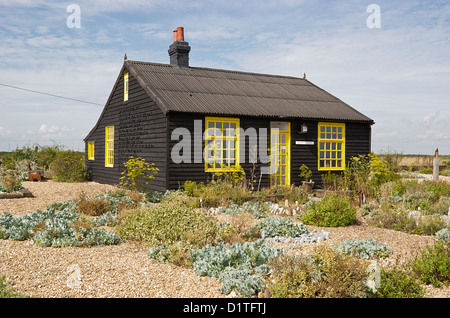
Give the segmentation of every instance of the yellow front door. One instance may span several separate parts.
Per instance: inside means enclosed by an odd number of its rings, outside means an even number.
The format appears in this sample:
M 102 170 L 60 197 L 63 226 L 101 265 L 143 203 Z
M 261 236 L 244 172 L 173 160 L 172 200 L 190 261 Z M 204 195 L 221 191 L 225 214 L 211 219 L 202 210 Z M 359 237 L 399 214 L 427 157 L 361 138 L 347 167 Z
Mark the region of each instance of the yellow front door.
M 270 187 L 281 186 L 290 186 L 290 122 L 271 122 L 271 155 L 270 178 Z

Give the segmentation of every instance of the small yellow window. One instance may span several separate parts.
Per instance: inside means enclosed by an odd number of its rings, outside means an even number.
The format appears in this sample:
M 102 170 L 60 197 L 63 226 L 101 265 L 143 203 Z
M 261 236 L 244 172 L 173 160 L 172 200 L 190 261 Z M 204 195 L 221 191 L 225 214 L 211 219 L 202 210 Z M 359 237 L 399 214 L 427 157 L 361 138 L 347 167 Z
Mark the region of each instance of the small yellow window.
M 93 142 L 88 142 L 88 160 L 95 160 L 95 143 Z
M 209 172 L 230 171 L 230 169 L 235 170 L 239 170 L 239 129 L 240 119 L 235 118 L 206 117 L 205 128 L 206 126 L 205 144 L 206 148 L 205 153 L 205 171 Z
M 124 101 L 127 101 L 128 99 L 129 83 L 129 74 L 128 72 L 124 74 Z
M 345 123 L 329 123 L 319 122 L 318 129 L 318 170 L 345 170 Z
M 105 127 L 105 167 L 113 167 L 114 165 L 114 126 L 107 126 L 109 127 Z

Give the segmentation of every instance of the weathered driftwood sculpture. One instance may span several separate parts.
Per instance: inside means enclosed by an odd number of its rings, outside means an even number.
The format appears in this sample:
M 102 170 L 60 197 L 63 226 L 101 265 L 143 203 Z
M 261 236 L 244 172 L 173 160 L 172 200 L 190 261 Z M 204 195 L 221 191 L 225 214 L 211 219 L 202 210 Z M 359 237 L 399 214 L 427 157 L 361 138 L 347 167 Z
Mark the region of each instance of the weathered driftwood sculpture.
M 439 177 L 439 154 L 438 147 L 435 152 L 433 164 L 433 181 L 438 181 Z

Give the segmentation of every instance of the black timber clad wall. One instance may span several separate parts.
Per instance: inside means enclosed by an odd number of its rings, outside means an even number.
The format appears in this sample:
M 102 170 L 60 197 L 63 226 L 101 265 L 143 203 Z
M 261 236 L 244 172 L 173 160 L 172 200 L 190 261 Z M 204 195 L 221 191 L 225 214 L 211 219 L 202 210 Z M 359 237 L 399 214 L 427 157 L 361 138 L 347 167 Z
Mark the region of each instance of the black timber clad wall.
M 318 122 L 314 121 L 309 121 L 298 119 L 292 119 L 291 121 L 291 184 L 300 185 L 303 178 L 299 178 L 300 170 L 300 166 L 303 164 L 307 166 L 313 173 L 312 178 L 317 185 L 321 180 L 320 172 L 316 170 L 318 169 L 317 137 L 317 132 Z M 314 145 L 296 145 L 296 141 L 314 141 Z M 302 124 L 306 124 L 308 129 L 307 133 L 300 134 Z
M 168 158 L 170 174 L 168 180 L 168 189 L 179 189 L 187 179 L 198 183 L 200 182 L 208 182 L 208 174 L 204 171 L 205 167 L 202 159 L 202 163 L 194 163 L 194 157 L 199 155 L 203 159 L 203 154 L 195 154 L 194 135 L 194 120 L 202 120 L 202 132 L 203 134 L 205 124 L 204 115 L 200 114 L 170 113 L 168 116 L 169 140 L 169 147 Z M 172 160 L 172 156 L 171 152 L 174 146 L 181 141 L 181 138 L 173 141 L 171 137 L 175 128 L 185 128 L 191 133 L 191 158 L 190 162 L 186 162 L 176 163 Z M 202 137 L 201 146 L 202 153 L 204 146 L 204 142 Z
M 303 164 L 309 167 L 313 173 L 312 178 L 316 186 L 321 186 L 322 182 L 321 178 L 322 174 L 325 174 L 329 171 L 318 171 L 318 122 L 295 119 L 291 121 L 291 183 L 298 185 L 304 180 L 298 176 L 300 172 L 299 168 Z M 346 165 L 351 157 L 361 155 L 367 154 L 371 152 L 371 125 L 363 123 L 344 122 L 346 130 L 345 155 Z M 308 124 L 308 133 L 304 134 L 299 134 L 302 123 Z M 314 141 L 314 145 L 296 145 L 294 141 Z M 339 171 L 332 171 L 332 173 L 339 173 Z
M 297 185 L 301 184 L 302 179 L 298 176 L 300 172 L 299 168 L 303 163 L 310 168 L 313 172 L 312 178 L 315 182 L 316 186 L 321 186 L 321 175 L 327 173 L 327 171 L 318 171 L 318 153 L 317 148 L 318 130 L 318 122 L 310 120 L 251 117 L 243 117 L 233 116 L 233 118 L 240 118 L 240 122 L 241 128 L 245 130 L 251 127 L 255 128 L 259 133 L 259 128 L 267 128 L 267 144 L 269 149 L 270 131 L 269 133 L 270 121 L 287 121 L 291 122 L 291 183 Z M 191 163 L 183 163 L 175 164 L 169 156 L 169 171 L 169 189 L 178 189 L 187 180 L 198 182 L 206 182 L 211 178 L 210 174 L 205 172 L 205 168 L 204 163 L 193 163 L 194 147 L 192 138 L 191 151 Z M 371 128 L 370 124 L 358 123 L 346 123 L 346 163 L 353 156 L 370 153 L 371 149 L 370 144 Z M 175 128 L 180 127 L 184 127 L 190 131 L 192 136 L 194 131 L 194 120 L 202 120 L 202 132 L 204 131 L 205 117 L 208 115 L 198 114 L 172 113 L 169 117 L 169 137 Z M 248 137 L 245 138 L 245 146 L 241 144 L 240 149 L 245 152 L 246 163 L 241 163 L 246 173 L 246 177 L 250 178 L 250 171 L 252 164 L 248 163 L 250 142 Z M 261 187 L 269 187 L 269 179 L 267 175 L 264 175 L 261 181 Z M 300 134 L 300 128 L 303 123 L 307 124 L 308 128 L 308 133 L 304 134 Z M 314 145 L 296 145 L 296 141 L 314 141 Z M 169 140 L 169 155 L 171 150 L 180 140 Z M 259 173 L 261 164 L 259 163 L 256 170 L 258 175 Z M 201 148 L 203 151 L 204 145 L 203 139 Z
M 91 172 L 92 180 L 97 182 L 116 185 L 120 182 L 121 173 L 124 169 L 123 163 L 127 161 L 129 156 L 142 157 L 148 162 L 154 163 L 159 170 L 151 184 L 152 189 L 158 191 L 165 191 L 166 187 L 167 167 L 166 153 L 167 145 L 167 123 L 165 115 L 139 84 L 135 78 L 129 74 L 129 101 L 123 102 L 123 72 L 116 86 L 113 90 L 113 93 L 97 128 L 86 142 L 86 153 L 87 155 L 87 142 L 95 141 L 95 161 L 88 160 L 86 155 L 86 169 Z M 105 167 L 105 126 L 115 126 L 115 141 L 114 168 Z

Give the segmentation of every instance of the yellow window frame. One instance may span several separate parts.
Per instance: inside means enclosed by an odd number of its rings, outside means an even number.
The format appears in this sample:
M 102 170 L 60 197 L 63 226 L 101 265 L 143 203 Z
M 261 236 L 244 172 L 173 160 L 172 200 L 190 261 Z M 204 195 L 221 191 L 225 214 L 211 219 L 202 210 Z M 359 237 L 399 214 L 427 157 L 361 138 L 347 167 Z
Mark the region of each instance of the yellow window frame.
M 129 74 L 127 71 L 124 75 L 124 101 L 128 101 L 129 85 Z
M 345 170 L 345 123 L 340 123 L 318 122 L 318 171 L 341 171 Z
M 291 127 L 290 122 L 272 121 L 271 123 L 271 135 L 270 140 L 271 140 L 270 153 L 271 153 L 270 184 L 271 187 L 280 186 L 290 186 L 291 164 Z M 272 128 L 277 124 L 287 124 L 287 129 L 276 129 Z
M 238 171 L 240 166 L 239 160 L 240 148 L 239 137 L 240 119 L 236 118 L 220 117 L 205 117 L 205 150 L 204 155 L 206 172 L 215 172 Z
M 105 167 L 113 167 L 114 165 L 114 126 L 109 126 L 105 127 Z
M 88 142 L 88 160 L 95 160 L 95 142 Z

